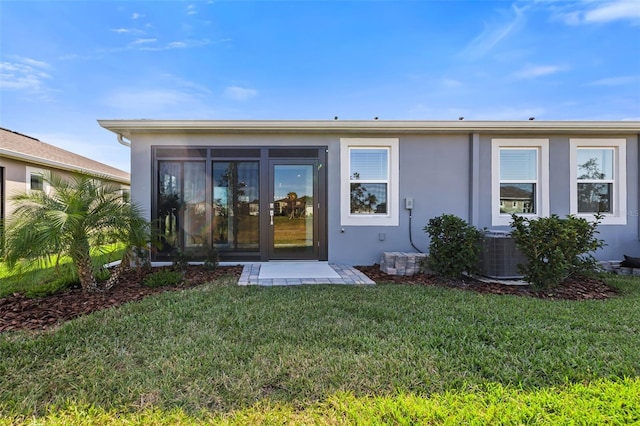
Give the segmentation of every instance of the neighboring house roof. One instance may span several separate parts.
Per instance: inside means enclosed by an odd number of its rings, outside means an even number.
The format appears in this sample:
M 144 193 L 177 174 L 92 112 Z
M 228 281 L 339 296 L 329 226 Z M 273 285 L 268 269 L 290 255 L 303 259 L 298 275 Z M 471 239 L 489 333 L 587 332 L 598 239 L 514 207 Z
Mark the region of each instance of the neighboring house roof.
M 96 176 L 104 177 L 120 183 L 130 184 L 130 176 L 127 172 L 43 142 L 35 138 L 0 127 L 0 155 L 29 163 L 75 172 L 79 172 Z
M 522 200 L 526 201 L 532 199 L 534 193 L 512 186 L 508 186 L 504 185 L 506 186 L 501 186 L 500 191 L 500 198 L 503 199 Z
M 617 134 L 629 132 L 640 133 L 640 121 L 538 121 L 534 120 L 518 121 L 477 121 L 467 120 L 447 121 L 409 120 L 154 120 L 140 119 L 138 120 L 97 120 L 101 126 L 115 133 L 128 138 L 136 131 L 169 131 L 192 132 L 213 131 L 217 132 L 250 133 L 336 133 L 340 134 L 351 133 L 365 134 L 370 133 L 380 134 L 389 133 L 393 134 L 412 133 L 501 133 L 505 134 L 524 132 L 536 134 Z

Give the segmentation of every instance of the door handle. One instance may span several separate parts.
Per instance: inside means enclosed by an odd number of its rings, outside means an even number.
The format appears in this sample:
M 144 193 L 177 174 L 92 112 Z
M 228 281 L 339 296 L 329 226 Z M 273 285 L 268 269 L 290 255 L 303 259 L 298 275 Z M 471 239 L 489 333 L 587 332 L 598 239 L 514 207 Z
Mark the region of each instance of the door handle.
M 270 225 L 274 226 L 274 210 L 272 209 L 270 209 Z

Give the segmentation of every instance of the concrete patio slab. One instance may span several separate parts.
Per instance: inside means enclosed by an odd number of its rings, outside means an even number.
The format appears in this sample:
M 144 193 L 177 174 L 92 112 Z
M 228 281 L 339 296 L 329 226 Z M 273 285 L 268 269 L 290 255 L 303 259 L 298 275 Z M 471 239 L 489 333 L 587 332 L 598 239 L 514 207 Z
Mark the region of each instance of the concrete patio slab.
M 358 285 L 372 285 L 376 283 L 360 271 L 347 265 L 331 264 L 324 262 L 295 262 L 287 261 L 279 262 L 268 262 L 245 264 L 237 285 L 282 286 L 327 284 Z

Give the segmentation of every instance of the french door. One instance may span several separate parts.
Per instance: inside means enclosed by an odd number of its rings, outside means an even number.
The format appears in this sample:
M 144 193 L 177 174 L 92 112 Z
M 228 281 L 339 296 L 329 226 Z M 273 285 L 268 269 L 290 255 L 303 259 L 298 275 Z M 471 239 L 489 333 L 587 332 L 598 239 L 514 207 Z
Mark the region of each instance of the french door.
M 268 235 L 269 259 L 318 259 L 320 246 L 319 199 L 319 161 L 315 159 L 279 159 L 269 161 L 269 184 L 268 211 L 269 216 Z
M 327 260 L 326 221 L 326 147 L 264 147 L 215 147 L 193 148 L 159 147 L 154 149 L 156 164 L 155 192 L 152 217 L 156 225 L 160 247 L 153 257 L 159 260 L 170 259 L 176 251 L 185 251 L 195 258 L 204 257 L 211 246 L 217 250 L 222 260 L 235 261 L 254 261 L 312 259 Z

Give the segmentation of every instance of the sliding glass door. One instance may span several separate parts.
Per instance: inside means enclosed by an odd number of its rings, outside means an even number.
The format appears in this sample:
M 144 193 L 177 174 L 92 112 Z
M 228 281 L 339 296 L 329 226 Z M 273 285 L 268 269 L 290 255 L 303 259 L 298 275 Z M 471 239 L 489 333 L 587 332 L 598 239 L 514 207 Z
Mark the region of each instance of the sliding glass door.
M 260 177 L 258 161 L 213 161 L 213 192 L 212 196 L 213 204 L 213 242 L 218 250 L 222 252 L 229 251 L 234 252 L 259 251 L 260 241 Z
M 195 148 L 183 147 L 158 147 L 154 149 L 155 167 L 155 190 L 152 203 L 152 213 L 160 245 L 153 259 L 170 261 L 176 252 L 182 251 L 194 259 L 202 259 L 213 246 L 224 260 L 266 261 L 272 259 L 326 259 L 325 160 L 326 148 L 290 147 L 216 147 Z

